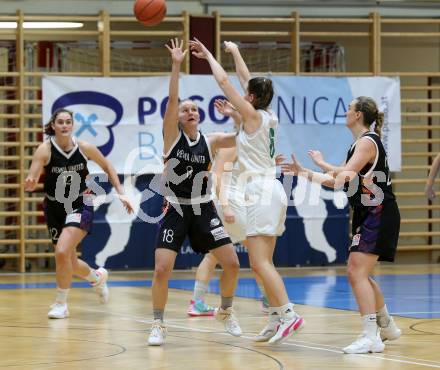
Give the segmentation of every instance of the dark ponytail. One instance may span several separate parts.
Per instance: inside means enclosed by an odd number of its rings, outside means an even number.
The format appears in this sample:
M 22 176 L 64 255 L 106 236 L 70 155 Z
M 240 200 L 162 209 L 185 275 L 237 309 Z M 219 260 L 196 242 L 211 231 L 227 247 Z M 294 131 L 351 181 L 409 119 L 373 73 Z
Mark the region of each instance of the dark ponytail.
M 255 98 L 252 104 L 255 109 L 267 109 L 271 102 L 274 94 L 273 85 L 271 80 L 267 78 L 263 77 L 256 77 L 249 80 L 248 85 L 248 93 L 254 95 Z
M 355 110 L 363 113 L 363 122 L 364 126 L 370 129 L 371 125 L 375 123 L 374 127 L 374 131 L 380 136 L 382 127 L 384 122 L 384 113 L 379 111 L 376 103 L 371 97 L 361 96 L 356 98 Z

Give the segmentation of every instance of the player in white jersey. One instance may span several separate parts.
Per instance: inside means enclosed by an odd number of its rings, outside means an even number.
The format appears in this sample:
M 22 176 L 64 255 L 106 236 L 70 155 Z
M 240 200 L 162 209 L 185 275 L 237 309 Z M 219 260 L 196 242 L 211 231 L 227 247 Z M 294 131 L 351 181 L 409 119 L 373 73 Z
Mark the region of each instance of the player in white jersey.
M 235 148 L 222 148 L 217 152 L 212 169 L 215 181 L 215 191 L 217 198 L 215 202 L 217 210 L 225 228 L 234 244 L 240 243 L 246 247 L 246 208 L 241 205 L 244 203 L 244 195 L 237 187 L 237 178 L 232 175 L 233 166 L 237 166 L 236 155 L 236 149 Z M 218 261 L 211 253 L 207 253 L 197 268 L 193 293 L 187 312 L 190 317 L 213 316 L 215 309 L 206 303 L 204 297 L 208 290 L 208 286 Z M 217 99 L 214 104 L 217 110 L 222 114 L 234 118 L 236 131 L 241 123 L 241 116 L 228 101 Z M 261 299 L 261 308 L 264 313 L 268 313 L 268 302 L 261 279 L 256 275 L 257 284 L 262 294 Z M 280 163 L 285 159 L 280 158 Z
M 273 264 L 273 255 L 277 236 L 283 233 L 286 214 L 287 198 L 283 188 L 276 178 L 275 143 L 278 121 L 276 115 L 268 108 L 274 95 L 271 79 L 262 77 L 250 78 L 249 72 L 235 44 L 226 42 L 226 47 L 233 57 L 240 82 L 246 93 L 243 98 L 230 82 L 227 74 L 205 46 L 198 39 L 190 40 L 191 50 L 196 57 L 208 60 L 215 78 L 223 92 L 240 114 L 243 122 L 236 140 L 238 167 L 233 169 L 233 176 L 237 177 L 237 185 L 245 195 L 246 223 L 246 233 L 250 263 L 255 273 L 261 277 L 270 303 L 269 322 L 255 340 L 268 341 L 272 344 L 279 343 L 301 328 L 305 321 L 293 310 L 293 305 L 289 301 L 283 281 Z

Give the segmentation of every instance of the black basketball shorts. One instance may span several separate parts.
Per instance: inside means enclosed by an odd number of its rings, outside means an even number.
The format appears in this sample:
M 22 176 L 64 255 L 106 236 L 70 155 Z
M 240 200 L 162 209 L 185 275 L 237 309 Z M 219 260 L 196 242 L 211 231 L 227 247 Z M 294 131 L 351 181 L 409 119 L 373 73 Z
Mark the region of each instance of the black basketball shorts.
M 156 248 L 165 248 L 170 249 L 178 253 L 186 237 L 188 236 L 191 247 L 196 253 L 207 253 L 211 250 L 231 243 L 229 236 L 223 225 L 212 201 L 205 203 L 194 205 L 175 205 L 165 200 L 164 207 L 165 215 L 159 223 L 159 229 L 156 242 Z

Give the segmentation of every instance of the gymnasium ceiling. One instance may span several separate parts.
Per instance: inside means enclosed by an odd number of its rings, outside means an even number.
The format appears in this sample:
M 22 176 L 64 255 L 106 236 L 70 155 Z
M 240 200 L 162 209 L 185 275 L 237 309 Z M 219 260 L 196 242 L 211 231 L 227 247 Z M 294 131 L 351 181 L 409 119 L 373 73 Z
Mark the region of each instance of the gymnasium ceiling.
M 358 16 L 367 15 L 374 11 L 379 11 L 383 16 L 409 17 L 425 17 L 440 16 L 440 0 L 167 0 L 168 14 L 173 15 L 180 14 L 185 10 L 192 14 L 210 14 L 216 10 L 225 15 L 245 14 L 251 16 L 281 16 L 291 14 L 292 11 L 298 11 L 305 16 Z M 134 0 L 0 0 L 0 15 L 13 14 L 20 8 L 26 14 L 97 14 L 101 10 L 107 10 L 114 15 L 131 15 Z

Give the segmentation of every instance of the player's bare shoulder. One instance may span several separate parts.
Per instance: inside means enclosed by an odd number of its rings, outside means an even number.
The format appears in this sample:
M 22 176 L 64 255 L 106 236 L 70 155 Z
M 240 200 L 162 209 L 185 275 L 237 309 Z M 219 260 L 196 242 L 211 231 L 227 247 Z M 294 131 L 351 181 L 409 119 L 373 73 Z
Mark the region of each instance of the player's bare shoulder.
M 35 156 L 37 156 L 44 160 L 46 160 L 50 157 L 51 151 L 51 144 L 50 140 L 46 140 L 40 144 L 37 148 L 35 152 Z
M 85 155 L 87 159 L 91 157 L 94 150 L 98 150 L 97 149 L 95 145 L 88 142 L 82 140 L 78 140 L 77 143 L 80 151 Z

